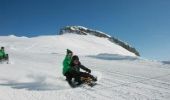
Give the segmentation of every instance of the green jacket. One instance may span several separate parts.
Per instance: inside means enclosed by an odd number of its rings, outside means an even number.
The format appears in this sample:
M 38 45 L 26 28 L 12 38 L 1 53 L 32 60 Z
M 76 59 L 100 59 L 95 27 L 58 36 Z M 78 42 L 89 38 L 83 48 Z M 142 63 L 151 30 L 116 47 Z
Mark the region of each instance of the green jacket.
M 66 56 L 63 62 L 63 75 L 66 75 L 64 74 L 70 70 L 70 67 L 71 57 L 70 57 L 66 55 Z
M 0 50 L 0 58 L 4 58 L 6 54 L 5 54 L 4 50 Z

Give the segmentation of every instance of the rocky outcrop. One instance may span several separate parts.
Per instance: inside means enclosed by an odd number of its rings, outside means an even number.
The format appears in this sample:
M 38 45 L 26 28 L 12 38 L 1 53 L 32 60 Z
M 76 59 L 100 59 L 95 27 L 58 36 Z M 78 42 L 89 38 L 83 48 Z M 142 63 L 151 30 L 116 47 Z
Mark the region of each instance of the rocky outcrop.
M 90 29 L 80 26 L 67 26 L 65 27 L 61 29 L 60 28 L 60 33 L 59 34 L 61 35 L 67 33 L 72 33 L 82 35 L 89 35 L 87 34 L 92 35 L 99 37 L 106 38 L 110 41 L 117 44 L 131 52 L 138 56 L 140 56 L 139 52 L 133 47 L 132 47 L 126 43 L 114 37 L 112 37 L 108 35 L 107 34 L 100 31 Z

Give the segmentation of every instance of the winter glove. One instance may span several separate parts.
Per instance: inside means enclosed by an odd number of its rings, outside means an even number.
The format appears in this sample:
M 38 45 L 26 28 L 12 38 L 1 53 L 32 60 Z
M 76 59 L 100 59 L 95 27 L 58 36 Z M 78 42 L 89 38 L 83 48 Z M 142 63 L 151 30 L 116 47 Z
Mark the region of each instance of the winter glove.
M 86 71 L 89 73 L 91 73 L 91 70 L 89 69 Z

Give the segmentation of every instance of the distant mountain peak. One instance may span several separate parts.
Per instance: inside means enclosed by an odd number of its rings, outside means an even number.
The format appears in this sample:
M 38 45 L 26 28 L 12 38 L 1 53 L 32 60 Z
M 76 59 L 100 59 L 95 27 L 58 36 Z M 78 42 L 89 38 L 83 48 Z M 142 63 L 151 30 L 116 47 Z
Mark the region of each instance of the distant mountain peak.
M 103 37 L 108 38 L 112 36 L 106 34 L 103 32 L 91 29 L 81 26 L 67 26 L 61 29 L 59 34 L 61 35 L 62 34 L 69 33 L 73 33 L 81 35 L 88 35 L 88 34 L 100 37 Z
M 91 29 L 81 26 L 67 26 L 62 28 L 61 27 L 59 35 L 71 33 L 71 34 L 86 35 L 91 35 L 103 38 L 106 38 L 113 43 L 117 43 L 116 44 L 121 46 L 122 47 L 138 56 L 140 56 L 139 52 L 133 47 L 128 44 L 127 43 L 120 40 L 105 33 L 100 31 Z

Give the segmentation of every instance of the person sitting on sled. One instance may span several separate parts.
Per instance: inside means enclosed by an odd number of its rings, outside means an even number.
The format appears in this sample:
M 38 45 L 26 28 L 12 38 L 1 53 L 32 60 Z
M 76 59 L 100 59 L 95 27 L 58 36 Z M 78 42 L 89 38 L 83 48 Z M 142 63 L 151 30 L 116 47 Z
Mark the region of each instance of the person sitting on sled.
M 80 63 L 82 62 L 79 61 L 79 57 L 76 55 L 74 55 L 71 60 L 70 64 L 70 68 L 71 68 L 70 72 L 72 76 L 71 78 L 75 78 L 75 81 L 79 83 L 76 85 L 80 85 L 84 82 L 81 80 L 81 77 L 86 78 L 91 78 L 93 82 L 94 81 L 97 81 L 97 77 L 96 79 L 93 75 L 90 74 L 91 72 L 92 71 Z M 85 71 L 87 72 L 81 72 L 80 69 L 83 69 Z
M 72 81 L 71 81 L 73 76 L 71 72 L 70 64 L 73 54 L 73 52 L 71 50 L 67 49 L 65 58 L 63 62 L 63 72 L 62 72 L 65 77 L 66 77 L 66 81 L 68 82 L 71 87 L 73 87 Z
M 1 47 L 0 52 L 0 60 L 8 60 L 8 54 L 5 53 L 5 48 L 3 47 Z
M 75 78 L 75 81 L 79 83 L 77 85 L 83 84 L 81 83 L 83 83 L 80 78 L 83 77 L 89 77 L 93 79 L 95 81 L 97 81 L 97 79 L 93 77 L 93 76 L 89 74 L 90 72 L 91 74 L 91 70 L 82 65 L 81 64 L 79 61 L 79 60 L 78 56 L 73 56 L 72 58 L 73 52 L 71 50 L 67 49 L 66 57 L 65 58 L 63 62 L 63 74 L 66 78 L 66 80 L 71 87 L 76 87 L 76 84 L 75 85 L 72 81 L 72 78 Z M 83 72 L 80 72 L 80 68 L 86 70 L 88 73 L 87 73 Z

